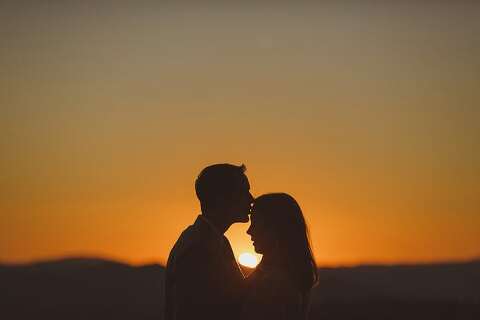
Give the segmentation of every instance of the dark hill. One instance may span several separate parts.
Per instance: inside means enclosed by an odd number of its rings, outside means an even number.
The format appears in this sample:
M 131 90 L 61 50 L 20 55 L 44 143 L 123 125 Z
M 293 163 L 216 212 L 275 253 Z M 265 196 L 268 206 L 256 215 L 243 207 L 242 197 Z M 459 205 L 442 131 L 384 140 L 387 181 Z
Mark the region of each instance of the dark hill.
M 480 302 L 480 260 L 467 263 L 455 263 L 412 265 L 382 266 L 363 266 L 348 268 L 320 268 L 320 285 L 317 291 L 321 298 L 331 301 L 366 301 L 374 299 L 414 301 L 435 301 Z
M 68 259 L 64 260 L 44 262 L 30 265 L 0 267 L 0 285 L 2 289 L 0 295 L 2 303 L 2 313 L 12 315 L 2 319 L 119 319 L 161 319 L 163 278 L 164 268 L 158 265 L 134 267 L 119 263 L 104 260 L 90 259 Z
M 76 258 L 14 266 L 0 265 L 0 296 L 2 319 L 89 319 L 94 320 L 113 319 L 117 320 L 136 319 L 162 319 L 163 285 L 164 268 L 158 265 L 135 267 L 120 263 L 99 259 L 86 259 Z M 320 285 L 314 290 L 312 298 L 311 319 L 422 319 L 480 319 L 480 261 L 467 263 L 456 263 L 425 265 L 397 266 L 364 266 L 348 268 L 320 268 Z

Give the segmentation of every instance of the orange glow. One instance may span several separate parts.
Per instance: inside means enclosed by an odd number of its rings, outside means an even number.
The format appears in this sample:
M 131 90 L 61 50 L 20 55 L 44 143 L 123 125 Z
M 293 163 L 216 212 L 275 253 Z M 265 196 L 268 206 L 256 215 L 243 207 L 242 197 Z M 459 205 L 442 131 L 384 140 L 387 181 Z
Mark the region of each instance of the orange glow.
M 319 265 L 374 263 L 427 262 L 480 257 L 480 147 L 479 81 L 480 27 L 477 4 L 431 4 L 427 1 L 405 6 L 394 1 L 371 7 L 362 1 L 339 5 L 324 1 L 266 7 L 246 1 L 237 5 L 167 6 L 160 0 L 155 8 L 120 6 L 95 10 L 66 5 L 60 10 L 46 10 L 33 4 L 2 16 L 2 40 L 9 45 L 0 60 L 0 140 L 0 262 L 20 262 L 53 257 L 84 255 L 110 257 L 135 264 L 165 261 L 180 232 L 193 223 L 200 210 L 194 191 L 194 180 L 203 167 L 216 162 L 245 163 L 254 196 L 269 192 L 286 192 L 298 199 L 308 223 L 313 250 Z M 235 256 L 253 251 L 246 224 L 235 224 L 225 233 L 231 242 Z

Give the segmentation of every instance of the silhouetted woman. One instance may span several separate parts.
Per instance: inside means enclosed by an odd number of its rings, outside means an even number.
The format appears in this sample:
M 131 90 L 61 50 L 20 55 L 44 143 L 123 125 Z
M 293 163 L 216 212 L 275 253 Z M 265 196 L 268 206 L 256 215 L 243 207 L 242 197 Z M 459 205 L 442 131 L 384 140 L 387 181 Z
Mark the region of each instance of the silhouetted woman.
M 244 306 L 242 319 L 276 319 L 280 320 L 293 319 L 307 319 L 310 291 L 318 279 L 317 270 L 310 246 L 306 224 L 301 210 L 294 198 L 284 193 L 273 193 L 260 196 L 255 200 L 251 216 L 251 224 L 247 232 L 251 237 L 256 252 L 263 255 L 262 260 L 253 273 L 247 279 L 248 288 Z

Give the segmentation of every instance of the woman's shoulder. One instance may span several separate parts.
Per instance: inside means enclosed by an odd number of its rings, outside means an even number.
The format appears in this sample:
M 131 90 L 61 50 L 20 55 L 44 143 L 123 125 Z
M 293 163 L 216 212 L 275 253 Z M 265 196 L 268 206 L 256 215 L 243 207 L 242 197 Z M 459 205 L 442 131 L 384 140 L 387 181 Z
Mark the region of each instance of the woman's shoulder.
M 300 292 L 294 282 L 289 276 L 287 272 L 281 269 L 270 269 L 266 270 L 255 270 L 247 280 L 250 288 L 253 294 L 262 296 L 267 299 L 287 299 L 291 300 L 300 295 Z
M 268 269 L 270 270 L 256 270 L 248 279 L 249 285 L 249 289 L 247 297 L 244 303 L 243 312 L 245 318 L 254 319 L 303 319 L 303 311 L 302 294 L 296 287 L 286 272 L 281 270 Z

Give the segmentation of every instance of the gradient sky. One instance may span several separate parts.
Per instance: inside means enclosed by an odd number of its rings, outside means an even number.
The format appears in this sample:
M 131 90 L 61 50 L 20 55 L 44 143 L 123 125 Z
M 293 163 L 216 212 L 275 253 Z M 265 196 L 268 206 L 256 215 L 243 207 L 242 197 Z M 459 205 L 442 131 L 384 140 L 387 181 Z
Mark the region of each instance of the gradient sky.
M 70 255 L 95 255 L 134 263 L 163 262 L 179 234 L 200 213 L 193 186 L 195 177 L 204 166 L 218 162 L 245 163 L 254 195 L 277 191 L 289 192 L 298 200 L 309 223 L 315 254 L 320 265 L 441 261 L 480 257 L 480 5 L 470 1 L 429 2 L 346 2 L 320 5 L 304 2 L 222 5 L 212 2 L 174 4 L 160 1 L 111 2 L 63 1 L 0 3 L 0 262 L 20 262 Z M 252 250 L 245 224 L 232 227 L 227 233 L 237 254 Z

